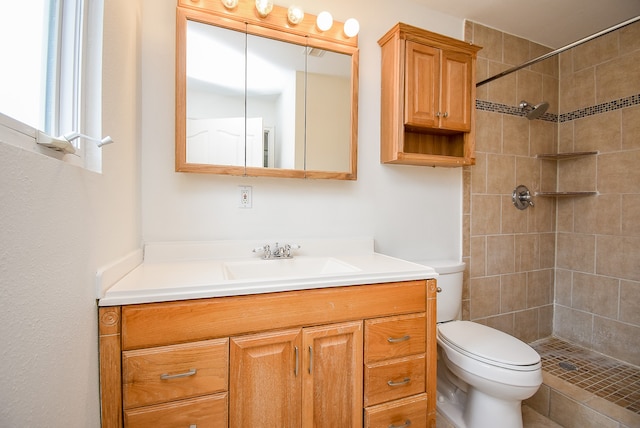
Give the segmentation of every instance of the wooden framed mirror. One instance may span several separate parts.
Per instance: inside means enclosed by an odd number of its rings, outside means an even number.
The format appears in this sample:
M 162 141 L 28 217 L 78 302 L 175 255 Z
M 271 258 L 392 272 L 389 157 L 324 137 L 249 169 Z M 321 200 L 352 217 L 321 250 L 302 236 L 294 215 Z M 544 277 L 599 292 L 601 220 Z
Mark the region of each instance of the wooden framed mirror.
M 219 0 L 179 0 L 177 9 L 176 60 L 176 171 L 232 175 L 355 180 L 357 164 L 358 80 L 358 59 L 357 36 L 349 38 L 344 34 L 342 24 L 335 21 L 331 29 L 323 32 L 316 27 L 316 16 L 305 14 L 303 21 L 295 25 L 288 23 L 286 8 L 277 6 L 265 17 L 260 17 L 252 0 L 240 0 L 238 5 L 229 11 Z

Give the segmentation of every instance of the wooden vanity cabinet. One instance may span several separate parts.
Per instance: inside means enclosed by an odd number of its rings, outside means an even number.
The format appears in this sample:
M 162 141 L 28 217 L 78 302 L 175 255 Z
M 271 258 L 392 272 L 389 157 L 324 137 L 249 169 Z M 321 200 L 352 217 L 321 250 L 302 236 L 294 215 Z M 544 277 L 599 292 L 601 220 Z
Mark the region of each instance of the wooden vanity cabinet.
M 381 162 L 388 163 L 453 167 L 475 164 L 475 77 L 476 57 L 479 47 L 422 29 L 399 23 L 379 40 L 382 53 L 381 124 Z
M 435 279 L 319 289 L 99 308 L 102 427 L 184 426 L 219 427 L 275 426 L 282 427 L 357 427 L 400 426 L 409 420 L 412 427 L 435 427 L 435 369 L 436 365 L 435 318 Z

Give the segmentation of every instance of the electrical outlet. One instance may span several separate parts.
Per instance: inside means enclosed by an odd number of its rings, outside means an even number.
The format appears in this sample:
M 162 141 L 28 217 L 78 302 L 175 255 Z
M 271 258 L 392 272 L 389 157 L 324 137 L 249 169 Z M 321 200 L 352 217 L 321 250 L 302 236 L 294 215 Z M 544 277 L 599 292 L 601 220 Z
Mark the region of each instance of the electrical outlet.
M 240 186 L 240 203 L 239 207 L 242 208 L 252 208 L 252 187 L 250 186 Z

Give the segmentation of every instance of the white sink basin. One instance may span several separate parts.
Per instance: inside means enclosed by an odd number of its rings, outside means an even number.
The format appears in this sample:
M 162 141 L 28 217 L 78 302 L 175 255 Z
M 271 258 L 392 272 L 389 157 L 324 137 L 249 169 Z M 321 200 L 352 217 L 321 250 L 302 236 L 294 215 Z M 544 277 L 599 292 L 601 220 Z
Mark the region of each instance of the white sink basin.
M 332 257 L 307 257 L 302 256 L 289 259 L 272 259 L 268 260 L 256 259 L 242 261 L 224 262 L 224 275 L 229 280 L 265 279 L 264 280 L 279 278 L 306 277 L 313 276 L 347 273 L 360 271 L 360 269 Z

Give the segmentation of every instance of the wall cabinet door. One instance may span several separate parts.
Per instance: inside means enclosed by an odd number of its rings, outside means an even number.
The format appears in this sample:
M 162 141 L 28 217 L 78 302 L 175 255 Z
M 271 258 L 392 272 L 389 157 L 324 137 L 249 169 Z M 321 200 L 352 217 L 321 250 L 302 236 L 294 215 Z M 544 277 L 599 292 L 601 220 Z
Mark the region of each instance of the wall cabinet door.
M 412 41 L 406 41 L 405 52 L 406 57 L 405 80 L 405 125 L 420 128 L 438 128 L 446 130 L 465 131 L 470 131 L 471 87 L 471 59 L 469 55 L 439 49 Z
M 300 427 L 301 383 L 299 373 L 299 354 L 301 347 L 301 329 L 294 329 L 232 338 L 230 344 L 230 370 L 229 427 L 243 428 L 248 427 Z
M 303 349 L 306 354 L 303 366 L 303 427 L 329 428 L 342 427 L 361 427 L 363 414 L 363 343 L 362 322 L 358 321 L 303 329 Z

